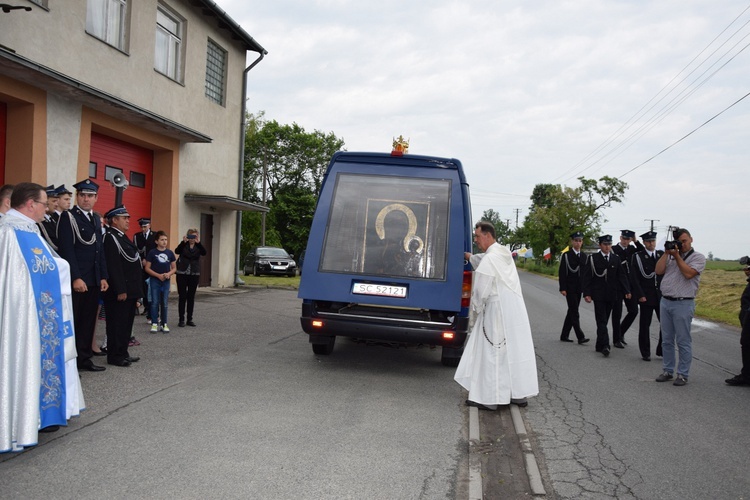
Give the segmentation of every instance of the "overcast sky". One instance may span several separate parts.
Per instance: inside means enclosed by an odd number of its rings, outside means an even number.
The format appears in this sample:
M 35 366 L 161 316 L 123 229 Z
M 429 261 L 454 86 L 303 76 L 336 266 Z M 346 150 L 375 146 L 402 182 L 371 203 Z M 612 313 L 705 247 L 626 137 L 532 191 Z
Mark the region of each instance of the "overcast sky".
M 598 179 L 605 175 L 621 178 L 629 184 L 624 204 L 605 210 L 604 232 L 618 236 L 620 229 L 634 229 L 639 235 L 649 229 L 651 219 L 662 237 L 668 225 L 688 227 L 700 252 L 731 260 L 750 253 L 750 213 L 747 195 L 750 182 L 750 97 L 740 101 L 750 90 L 750 36 L 750 4 L 747 0 L 571 1 L 380 1 L 346 0 L 250 2 L 243 0 L 215 1 L 270 53 L 249 73 L 249 112 L 265 111 L 267 119 L 336 134 L 350 151 L 389 151 L 394 135 L 410 138 L 410 153 L 458 158 L 462 161 L 471 187 L 474 221 L 490 207 L 515 224 L 516 209 L 520 209 L 519 224 L 528 212 L 530 194 L 537 183 L 557 183 L 576 187 L 578 176 Z

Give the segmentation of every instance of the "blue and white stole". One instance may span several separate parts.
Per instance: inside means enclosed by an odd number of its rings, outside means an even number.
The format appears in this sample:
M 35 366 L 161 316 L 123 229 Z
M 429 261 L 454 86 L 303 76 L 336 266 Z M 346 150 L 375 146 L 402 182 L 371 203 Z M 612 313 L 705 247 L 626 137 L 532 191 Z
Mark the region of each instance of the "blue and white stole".
M 41 346 L 40 428 L 55 425 L 66 425 L 65 372 L 64 338 L 72 335 L 73 331 L 69 321 L 63 321 L 63 308 L 59 276 L 56 262 L 46 246 L 42 243 L 38 234 L 20 229 L 15 229 L 16 236 L 22 254 L 28 268 L 37 308 Z

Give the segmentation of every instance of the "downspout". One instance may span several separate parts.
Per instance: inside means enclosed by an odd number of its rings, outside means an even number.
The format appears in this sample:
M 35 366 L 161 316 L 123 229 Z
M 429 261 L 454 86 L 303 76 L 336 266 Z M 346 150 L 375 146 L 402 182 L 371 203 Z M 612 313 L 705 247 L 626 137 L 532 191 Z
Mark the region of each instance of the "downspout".
M 265 52 L 260 52 L 258 58 L 249 66 L 244 70 L 243 75 L 242 91 L 240 149 L 238 173 L 239 182 L 237 199 L 244 200 L 244 159 L 245 147 L 246 123 L 247 76 L 249 71 L 253 68 L 264 58 Z M 243 211 L 237 210 L 236 231 L 235 270 L 236 271 L 235 280 L 235 286 L 244 285 L 244 281 L 240 277 L 240 263 L 242 219 Z

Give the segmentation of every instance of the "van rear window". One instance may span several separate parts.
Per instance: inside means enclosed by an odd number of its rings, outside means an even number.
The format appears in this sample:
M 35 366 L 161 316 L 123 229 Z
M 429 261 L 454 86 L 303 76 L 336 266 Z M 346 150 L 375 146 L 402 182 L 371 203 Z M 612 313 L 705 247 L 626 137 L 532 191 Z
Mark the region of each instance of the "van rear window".
M 435 179 L 339 173 L 337 177 L 321 260 L 321 272 L 347 272 L 390 277 L 406 277 L 444 280 L 446 273 L 446 258 L 448 245 L 451 181 L 447 179 Z

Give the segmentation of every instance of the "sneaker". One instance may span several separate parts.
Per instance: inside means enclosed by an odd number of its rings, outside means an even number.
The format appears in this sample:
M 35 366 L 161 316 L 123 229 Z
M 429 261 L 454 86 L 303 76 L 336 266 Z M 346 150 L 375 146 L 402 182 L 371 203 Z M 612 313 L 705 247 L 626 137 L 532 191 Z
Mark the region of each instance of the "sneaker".
M 681 375 L 678 375 L 673 383 L 673 385 L 678 386 L 683 386 L 687 384 L 687 378 Z
M 673 379 L 673 375 L 672 374 L 668 372 L 664 372 L 654 380 L 656 380 L 656 382 L 663 382 L 668 381 Z
M 162 326 L 162 330 L 165 334 L 170 332 L 170 330 L 167 324 L 165 324 Z
M 151 324 L 150 333 L 157 333 L 159 329 L 158 330 L 158 325 L 154 323 Z
M 725 380 L 725 383 L 731 386 L 737 386 L 750 385 L 750 380 L 749 380 L 741 375 L 737 375 L 737 376 Z

